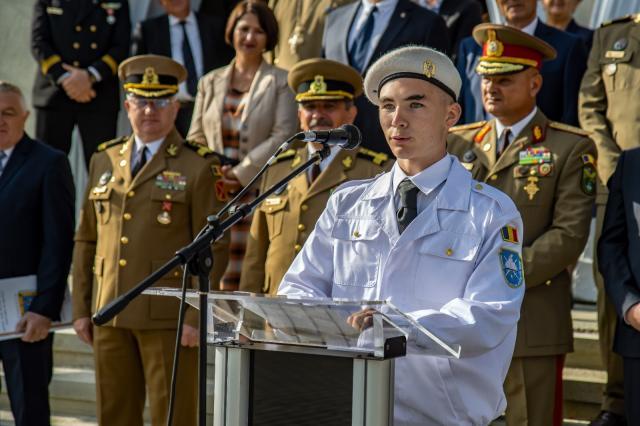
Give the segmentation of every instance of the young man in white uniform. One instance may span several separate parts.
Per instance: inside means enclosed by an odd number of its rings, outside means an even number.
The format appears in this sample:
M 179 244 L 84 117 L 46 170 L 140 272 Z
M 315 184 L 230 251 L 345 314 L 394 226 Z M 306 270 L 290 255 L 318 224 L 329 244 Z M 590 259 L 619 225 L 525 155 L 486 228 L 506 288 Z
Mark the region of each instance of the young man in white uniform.
M 447 131 L 460 117 L 460 107 L 457 103 L 461 82 L 455 67 L 445 55 L 429 48 L 410 46 L 392 51 L 379 59 L 370 69 L 365 80 L 365 91 L 369 100 L 380 107 L 380 122 L 397 161 L 392 170 L 373 179 L 347 183 L 335 191 L 312 233 L 281 283 L 278 294 L 390 301 L 444 341 L 463 347 L 460 360 L 426 355 L 425 342 L 409 335 L 408 355 L 396 361 L 394 421 L 395 425 L 486 425 L 501 414 L 506 404 L 502 386 L 512 355 L 524 286 L 521 255 L 522 220 L 512 201 L 502 192 L 473 180 L 456 158 L 446 153 Z M 370 310 L 351 318 L 354 327 L 366 327 L 370 320 Z

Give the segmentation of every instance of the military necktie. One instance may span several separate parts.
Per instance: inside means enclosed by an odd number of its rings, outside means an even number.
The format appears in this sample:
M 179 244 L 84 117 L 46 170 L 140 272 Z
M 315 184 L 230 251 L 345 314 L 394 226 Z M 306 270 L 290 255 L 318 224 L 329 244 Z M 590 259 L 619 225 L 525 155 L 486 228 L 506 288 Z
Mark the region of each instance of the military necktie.
M 398 226 L 400 234 L 404 231 L 409 224 L 417 217 L 417 196 L 420 191 L 410 179 L 404 178 L 398 186 L 398 192 L 400 196 L 400 206 L 397 212 L 397 216 Z
M 502 133 L 497 149 L 497 156 L 500 157 L 504 152 L 507 148 L 510 142 L 511 136 L 511 131 L 509 128 L 505 128 Z
M 4 160 L 7 156 L 7 155 L 4 151 L 0 151 L 0 175 L 1 175 L 3 171 L 5 166 L 4 165 Z
M 137 175 L 140 170 L 141 170 L 148 160 L 149 149 L 145 146 L 139 151 L 141 151 L 137 161 L 133 167 L 131 173 L 133 178 Z
M 375 5 L 370 12 L 366 21 L 355 38 L 349 51 L 349 64 L 355 68 L 362 74 L 366 64 L 366 60 L 369 49 L 369 45 L 372 35 L 375 23 L 375 15 L 377 11 L 377 7 Z
M 320 166 L 318 163 L 314 163 L 311 168 L 310 171 L 310 184 L 314 182 L 317 178 L 321 172 Z
M 187 81 L 186 79 L 187 90 L 191 96 L 195 96 L 197 92 L 197 75 L 195 63 L 192 51 L 187 34 L 186 27 L 186 21 L 181 21 L 180 24 L 181 25 L 183 34 L 182 49 L 184 65 L 187 71 Z

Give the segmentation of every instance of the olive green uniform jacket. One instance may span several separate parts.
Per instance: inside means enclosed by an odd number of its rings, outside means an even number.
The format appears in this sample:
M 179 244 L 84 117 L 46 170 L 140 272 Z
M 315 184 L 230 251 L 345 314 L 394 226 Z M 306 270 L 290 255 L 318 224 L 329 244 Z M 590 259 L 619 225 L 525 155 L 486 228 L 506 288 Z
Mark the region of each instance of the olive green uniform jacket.
M 294 178 L 281 193 L 268 197 L 254 213 L 247 245 L 240 282 L 240 290 L 261 293 L 275 294 L 282 278 L 314 227 L 318 218 L 324 210 L 331 194 L 336 187 L 346 181 L 373 177 L 389 169 L 392 163 L 384 153 L 376 153 L 362 148 L 356 151 L 341 150 L 310 186 L 307 175 L 303 173 Z M 279 157 L 279 162 L 271 167 L 262 181 L 261 192 L 270 187 L 308 159 L 308 148 L 304 147 L 297 150 L 290 150 Z
M 526 291 L 522 306 L 514 356 L 543 356 L 567 353 L 573 350 L 571 311 L 571 278 L 567 268 L 576 262 L 587 240 L 595 191 L 595 144 L 579 129 L 550 121 L 539 110 L 531 121 L 496 160 L 496 120 L 451 128 L 448 140 L 448 150 L 460 159 L 476 180 L 485 182 L 503 191 L 512 198 L 521 214 L 524 226 L 524 235 L 515 237 L 522 241 Z M 538 164 L 524 164 L 537 159 L 545 161 Z
M 174 128 L 157 151 L 132 181 L 130 160 L 135 142 L 133 136 L 103 144 L 91 159 L 88 184 L 73 253 L 73 319 L 90 316 L 105 305 L 134 287 L 145 277 L 171 259 L 177 250 L 188 244 L 205 225 L 207 216 L 218 211 L 223 205 L 215 196 L 215 175 L 219 161 L 207 148 L 184 142 Z M 107 325 L 135 329 L 172 329 L 176 327 L 178 312 L 177 298 L 142 295 L 134 300 Z M 226 267 L 228 256 L 228 238 L 215 243 L 213 248 L 215 263 L 210 279 L 214 289 Z M 181 287 L 181 271 L 177 267 L 155 284 L 162 287 Z M 197 311 L 188 309 L 186 319 L 187 324 L 197 327 Z

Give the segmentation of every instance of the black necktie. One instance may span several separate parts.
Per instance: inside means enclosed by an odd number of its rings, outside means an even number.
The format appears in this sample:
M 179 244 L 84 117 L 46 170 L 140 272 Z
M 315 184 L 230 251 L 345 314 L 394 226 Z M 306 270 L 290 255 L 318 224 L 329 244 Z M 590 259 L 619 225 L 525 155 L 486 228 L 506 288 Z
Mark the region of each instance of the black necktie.
M 320 166 L 318 163 L 314 163 L 311 168 L 310 173 L 310 184 L 314 182 L 317 178 L 321 172 Z
M 369 14 L 366 21 L 353 41 L 349 54 L 349 59 L 350 65 L 357 69 L 361 74 L 366 66 L 366 60 L 369 49 L 369 44 L 373 31 L 375 23 L 375 15 L 378 7 L 374 6 Z
M 412 181 L 405 177 L 398 186 L 398 192 L 400 196 L 400 206 L 397 212 L 397 216 L 398 226 L 400 234 L 404 231 L 409 224 L 414 220 L 417 215 L 417 197 L 419 190 L 413 183 Z
M 510 142 L 511 132 L 512 131 L 508 128 L 507 128 L 503 130 L 501 145 L 498 148 L 497 153 L 498 157 L 502 155 L 506 150 Z
M 187 34 L 186 27 L 186 21 L 181 21 L 180 24 L 182 28 L 183 34 L 182 49 L 184 65 L 187 71 L 187 81 L 186 79 L 187 90 L 191 96 L 195 96 L 197 92 L 197 74 L 194 60 L 192 51 Z
M 133 166 L 132 171 L 132 178 L 134 178 L 143 167 L 146 163 L 148 159 L 148 155 L 149 151 L 147 147 L 146 146 L 141 150 L 140 155 L 135 165 Z

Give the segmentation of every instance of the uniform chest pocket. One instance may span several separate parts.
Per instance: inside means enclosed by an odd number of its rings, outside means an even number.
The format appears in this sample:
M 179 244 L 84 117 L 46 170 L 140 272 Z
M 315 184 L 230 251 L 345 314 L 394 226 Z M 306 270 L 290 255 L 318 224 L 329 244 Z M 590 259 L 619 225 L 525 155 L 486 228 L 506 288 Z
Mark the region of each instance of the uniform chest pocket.
M 283 197 L 270 197 L 265 200 L 260 207 L 260 211 L 264 214 L 268 230 L 269 237 L 270 241 L 279 236 L 282 232 L 285 212 L 287 211 L 286 207 L 288 206 L 288 199 Z
M 97 220 L 100 225 L 104 225 L 108 223 L 111 215 L 111 204 L 110 200 L 112 189 L 111 187 L 99 186 L 92 189 L 89 194 L 88 199 L 92 200 Z
M 334 284 L 341 286 L 364 287 L 374 287 L 379 273 L 383 231 L 374 219 L 358 219 L 338 218 L 332 230 L 332 236 L 335 240 L 333 255 L 334 274 L 333 278 Z
M 418 262 L 414 284 L 414 296 L 419 299 L 427 300 L 437 308 L 454 298 L 462 296 L 467 281 L 474 268 L 481 242 L 481 237 L 473 234 L 461 234 L 445 230 L 423 238 L 418 247 Z M 440 280 L 436 284 L 438 291 L 434 291 L 434 285 L 426 286 L 425 281 Z
M 629 45 L 624 51 L 606 51 L 605 55 L 608 53 L 620 57 L 604 57 L 600 59 L 600 65 L 602 78 L 607 92 L 611 92 L 630 89 L 640 86 L 640 77 L 637 72 L 637 65 L 633 60 L 634 56 L 633 53 L 636 48 L 640 48 L 640 46 Z
M 185 190 L 174 190 L 166 189 L 154 186 L 151 192 L 151 215 L 152 222 L 164 227 L 174 224 L 187 224 L 189 217 L 189 213 L 187 207 L 187 195 Z

